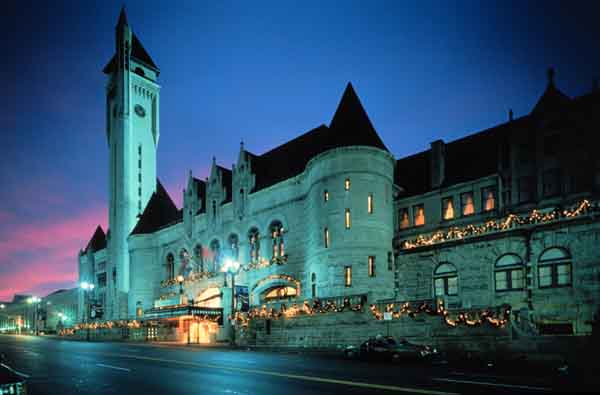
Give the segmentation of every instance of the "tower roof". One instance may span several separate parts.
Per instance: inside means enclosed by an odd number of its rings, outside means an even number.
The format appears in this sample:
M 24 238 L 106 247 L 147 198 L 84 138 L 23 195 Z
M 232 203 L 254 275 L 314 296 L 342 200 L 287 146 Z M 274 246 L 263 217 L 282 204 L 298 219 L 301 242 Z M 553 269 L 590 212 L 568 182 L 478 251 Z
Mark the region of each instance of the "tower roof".
M 166 225 L 180 220 L 182 216 L 180 210 L 178 210 L 176 206 L 159 180 L 157 178 L 157 185 L 156 192 L 154 192 L 142 214 L 138 222 L 130 234 L 145 234 L 152 233 Z
M 98 225 L 92 237 L 89 241 L 84 251 L 86 252 L 90 251 L 95 252 L 106 248 L 107 242 L 105 233 L 100 225 Z
M 126 25 L 128 24 L 125 10 L 125 6 L 123 5 L 121 9 L 118 21 L 117 26 Z
M 557 88 L 554 81 L 555 72 L 553 68 L 548 68 L 547 75 L 548 80 L 546 89 L 532 110 L 532 114 L 539 114 L 557 111 L 569 103 L 571 99 Z

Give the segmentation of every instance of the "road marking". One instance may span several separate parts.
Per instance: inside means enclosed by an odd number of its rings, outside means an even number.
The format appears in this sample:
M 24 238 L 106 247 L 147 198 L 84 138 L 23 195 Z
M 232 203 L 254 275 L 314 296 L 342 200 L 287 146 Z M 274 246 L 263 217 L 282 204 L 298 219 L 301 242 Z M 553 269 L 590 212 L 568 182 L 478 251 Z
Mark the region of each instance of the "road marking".
M 257 374 L 308 381 L 332 384 L 338 384 L 357 387 L 386 390 L 400 392 L 418 393 L 428 395 L 459 395 L 456 393 L 416 388 L 403 387 L 345 380 L 333 379 L 321 377 L 292 374 L 270 371 L 226 366 L 211 364 L 207 364 L 151 357 L 146 356 L 106 353 L 97 353 L 100 355 L 114 357 L 126 358 L 175 364 L 186 365 L 201 368 L 217 369 L 223 371 L 228 371 Z
M 509 388 L 520 389 L 532 390 L 541 391 L 552 391 L 552 388 L 542 387 L 538 387 L 523 385 L 519 385 L 498 383 L 477 381 L 465 380 L 461 380 L 442 378 L 432 378 L 432 380 L 438 381 L 459 383 L 480 385 L 489 386 L 493 386 Z
M 103 364 L 96 364 L 96 366 L 112 369 L 117 370 L 129 372 L 131 371 L 131 369 L 119 367 L 111 365 Z
M 4 368 L 9 370 L 15 374 L 20 376 L 24 378 L 29 378 L 30 376 L 30 375 L 20 372 L 14 369 L 13 369 L 7 365 L 0 363 L 0 366 L 4 367 Z

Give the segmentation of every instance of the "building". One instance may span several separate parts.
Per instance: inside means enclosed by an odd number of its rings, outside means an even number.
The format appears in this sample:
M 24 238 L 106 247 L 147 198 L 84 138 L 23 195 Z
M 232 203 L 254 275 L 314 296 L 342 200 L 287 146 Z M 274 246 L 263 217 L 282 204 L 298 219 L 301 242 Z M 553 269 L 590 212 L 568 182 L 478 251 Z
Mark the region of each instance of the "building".
M 78 294 L 82 291 L 78 288 L 66 289 L 58 290 L 42 298 L 41 304 L 44 308 L 43 320 L 42 327 L 46 333 L 59 333 L 64 329 L 74 326 L 78 321 Z
M 33 300 L 31 295 L 27 295 L 15 294 L 11 302 L 2 302 L 0 305 L 0 331 L 4 333 L 31 333 L 34 331 L 36 319 L 36 310 L 37 304 L 32 304 Z
M 93 291 L 79 293 L 79 322 L 90 322 L 92 306 L 103 313 L 102 321 L 132 320 L 177 328 L 175 337 L 200 342 L 230 338 L 231 323 L 223 318 L 252 307 L 279 308 L 325 301 L 321 309 L 332 311 L 343 306 L 392 306 L 401 302 L 443 302 L 446 310 L 470 310 L 509 305 L 508 316 L 517 318 L 523 332 L 589 334 L 591 315 L 598 306 L 600 226 L 597 215 L 600 180 L 600 163 L 589 141 L 597 141 L 600 94 L 597 88 L 583 97 L 569 98 L 555 86 L 553 73 L 549 74 L 547 88 L 530 114 L 503 124 L 452 142 L 434 141 L 429 150 L 397 160 L 377 134 L 351 84 L 347 86 L 331 121 L 260 155 L 240 145 L 237 163 L 229 169 L 219 165 L 214 157 L 209 178 L 202 180 L 189 173 L 181 210 L 177 207 L 156 177 L 156 150 L 159 134 L 159 69 L 129 26 L 123 10 L 116 28 L 116 53 L 104 69 L 108 77 L 106 119 L 109 148 L 109 232 L 99 227 L 79 256 L 79 281 L 95 284 Z M 157 328 L 145 334 L 145 339 L 155 338 Z M 269 321 L 262 330 L 271 333 Z M 318 331 L 319 321 L 310 324 Z

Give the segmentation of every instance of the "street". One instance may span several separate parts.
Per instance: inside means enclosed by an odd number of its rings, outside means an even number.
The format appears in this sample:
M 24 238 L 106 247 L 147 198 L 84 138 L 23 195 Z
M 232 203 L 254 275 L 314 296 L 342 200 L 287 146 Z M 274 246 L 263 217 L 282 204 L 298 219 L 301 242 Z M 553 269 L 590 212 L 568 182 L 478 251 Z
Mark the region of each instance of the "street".
M 6 363 L 24 375 L 28 375 L 29 394 L 115 394 L 119 393 L 138 394 L 154 393 L 175 394 L 261 394 L 352 393 L 356 394 L 385 393 L 451 394 L 456 393 L 542 393 L 551 391 L 551 381 L 540 378 L 511 377 L 462 371 L 450 365 L 433 366 L 414 363 L 395 365 L 341 359 L 333 356 L 296 353 L 281 353 L 258 351 L 124 343 L 89 343 L 42 337 L 2 335 L 0 339 L 0 350 L 5 356 Z

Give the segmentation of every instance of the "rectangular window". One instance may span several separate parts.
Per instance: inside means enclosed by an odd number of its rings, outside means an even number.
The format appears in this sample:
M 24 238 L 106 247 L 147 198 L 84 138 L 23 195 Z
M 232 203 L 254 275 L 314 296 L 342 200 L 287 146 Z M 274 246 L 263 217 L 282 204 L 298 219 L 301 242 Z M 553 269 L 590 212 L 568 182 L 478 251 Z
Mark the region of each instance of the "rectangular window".
M 141 196 L 142 194 L 142 189 L 140 188 L 138 188 L 138 196 Z
M 352 268 L 351 266 L 347 266 L 344 268 L 345 274 L 345 286 L 347 287 L 351 287 L 352 283 Z
M 351 210 L 347 208 L 345 211 L 345 227 L 346 229 L 350 229 L 351 225 L 350 211 Z
M 442 216 L 444 220 L 450 220 L 454 218 L 454 211 L 453 198 L 451 197 L 447 197 L 442 200 L 442 211 L 443 215 Z
M 369 256 L 368 259 L 368 273 L 369 277 L 374 277 L 375 275 L 375 256 Z
M 447 287 L 448 285 L 447 295 L 457 295 L 458 293 L 458 288 L 457 283 L 458 277 L 451 277 L 447 278 Z
M 473 197 L 473 193 L 471 192 L 466 192 L 461 194 L 461 198 L 462 216 L 467 216 L 472 215 L 475 213 Z
M 434 280 L 435 291 L 435 295 L 438 296 L 442 296 L 445 294 L 445 290 L 444 279 L 442 278 L 438 278 Z
M 140 145 L 138 145 L 138 155 L 140 155 L 141 157 L 142 151 L 142 146 Z
M 414 226 L 421 226 L 425 225 L 425 219 L 424 204 L 419 204 L 421 205 L 417 205 L 413 206 Z
M 344 186 L 346 191 L 349 191 L 350 189 L 350 180 L 351 179 L 347 178 L 345 180 Z
M 329 192 L 326 190 L 325 190 L 323 195 L 324 201 L 324 202 L 328 202 L 329 200 Z
M 555 196 L 560 194 L 561 190 L 560 173 L 560 169 L 553 169 L 543 172 L 543 197 L 550 197 Z
M 569 263 L 565 264 L 558 264 L 554 267 L 556 267 L 557 275 L 557 281 L 556 281 L 558 286 L 569 285 L 571 284 L 571 265 L 572 264 Z
M 138 161 L 138 168 L 141 169 L 142 167 L 142 162 L 140 158 Z
M 510 270 L 511 280 L 511 288 L 514 289 L 520 289 L 524 288 L 524 279 L 523 270 L 521 269 Z
M 106 271 L 102 273 L 99 273 L 97 276 L 97 281 L 98 287 L 106 287 L 107 279 Z
M 506 271 L 500 271 L 495 273 L 495 282 L 496 290 L 498 291 L 507 290 L 508 288 L 508 272 Z
M 138 173 L 138 182 L 141 183 L 142 181 L 142 177 L 141 173 Z
M 535 184 L 534 177 L 530 176 L 526 176 L 519 178 L 518 186 L 519 190 L 519 203 L 531 202 L 534 198 L 534 192 Z
M 542 287 L 551 287 L 552 285 L 552 266 L 540 266 L 538 268 L 539 286 Z
M 494 187 L 484 187 L 486 188 L 482 188 L 482 211 L 486 212 L 489 211 L 495 210 L 496 206 L 496 188 Z
M 400 229 L 405 229 L 409 227 L 410 226 L 410 222 L 408 208 L 401 208 L 399 211 L 399 225 Z
M 328 227 L 324 228 L 324 244 L 325 248 L 329 248 L 330 242 L 330 237 Z
M 371 214 L 373 213 L 373 194 L 371 193 L 369 193 L 368 198 L 368 213 Z
M 391 251 L 389 252 L 388 253 L 387 259 L 388 265 L 388 271 L 394 270 L 393 269 L 393 256 Z

